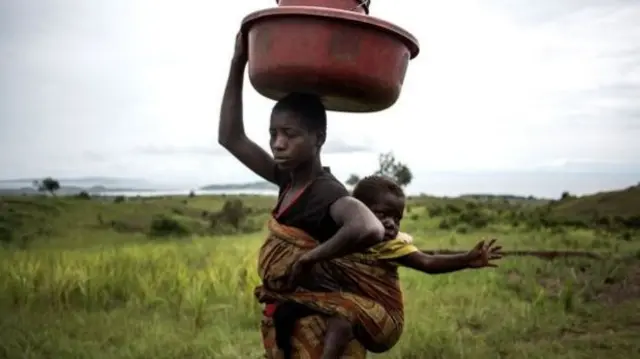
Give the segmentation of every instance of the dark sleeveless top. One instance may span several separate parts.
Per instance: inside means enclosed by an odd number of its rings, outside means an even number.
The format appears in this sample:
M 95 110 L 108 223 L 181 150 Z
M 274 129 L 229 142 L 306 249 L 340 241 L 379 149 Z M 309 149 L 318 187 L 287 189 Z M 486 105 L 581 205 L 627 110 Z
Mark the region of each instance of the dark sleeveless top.
M 331 174 L 328 167 L 324 167 L 322 172 L 301 192 L 296 194 L 291 203 L 275 218 L 280 224 L 297 228 L 304 231 L 321 243 L 327 241 L 340 229 L 330 215 L 330 206 L 340 198 L 350 195 L 344 185 Z M 276 167 L 274 170 L 276 179 L 279 189 L 278 201 L 273 211 L 274 217 L 280 209 L 279 207 L 284 195 L 289 188 L 291 180 L 289 174 L 280 170 Z

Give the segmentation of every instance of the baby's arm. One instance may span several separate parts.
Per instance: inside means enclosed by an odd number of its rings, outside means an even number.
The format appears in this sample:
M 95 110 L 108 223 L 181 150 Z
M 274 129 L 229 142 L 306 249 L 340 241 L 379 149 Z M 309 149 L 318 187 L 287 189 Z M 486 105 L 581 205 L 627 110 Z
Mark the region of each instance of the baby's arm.
M 421 271 L 428 274 L 437 274 L 453 272 L 468 268 L 470 263 L 470 259 L 467 253 L 451 255 L 429 255 L 424 253 L 414 246 L 412 237 L 406 233 L 400 232 L 395 239 L 383 242 L 369 249 L 377 259 L 382 260 L 391 261 L 399 265 Z
M 470 259 L 466 253 L 462 254 L 446 255 L 428 255 L 420 251 L 416 251 L 393 260 L 400 265 L 424 272 L 428 274 L 440 274 L 453 272 L 469 268 Z

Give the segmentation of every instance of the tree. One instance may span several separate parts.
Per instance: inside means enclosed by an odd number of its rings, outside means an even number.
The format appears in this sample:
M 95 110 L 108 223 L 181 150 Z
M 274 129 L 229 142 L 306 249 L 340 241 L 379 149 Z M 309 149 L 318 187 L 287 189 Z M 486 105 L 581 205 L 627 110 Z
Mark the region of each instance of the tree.
M 379 159 L 379 168 L 374 174 L 388 177 L 392 179 L 401 186 L 406 186 L 413 180 L 413 175 L 407 165 L 396 160 L 395 155 L 391 152 L 380 154 Z
M 348 179 L 347 178 L 346 184 L 350 186 L 355 186 L 360 180 L 359 176 L 355 174 L 351 174 Z
M 60 189 L 60 182 L 50 177 L 47 177 L 40 181 L 34 181 L 34 185 L 40 193 L 41 192 L 48 192 L 52 195 L 55 195 L 55 192 Z

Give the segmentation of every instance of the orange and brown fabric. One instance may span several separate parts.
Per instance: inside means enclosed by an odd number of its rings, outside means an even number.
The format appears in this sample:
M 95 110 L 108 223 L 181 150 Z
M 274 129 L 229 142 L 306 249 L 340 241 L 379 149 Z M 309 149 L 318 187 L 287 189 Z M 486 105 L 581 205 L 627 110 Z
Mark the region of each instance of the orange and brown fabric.
M 344 358 L 365 358 L 367 352 L 385 352 L 397 343 L 404 327 L 403 299 L 399 281 L 397 267 L 392 261 L 393 257 L 405 255 L 418 249 L 405 241 L 388 242 L 365 253 L 355 254 L 315 265 L 306 282 L 293 291 L 287 287 L 288 270 L 297 258 L 319 244 L 305 232 L 295 228 L 281 225 L 273 218 L 268 223 L 269 235 L 260 250 L 258 268 L 263 285 L 256 288 L 256 296 L 260 302 L 273 306 L 283 302 L 294 302 L 312 309 L 321 314 L 303 318 L 296 323 L 292 340 L 294 358 L 319 358 L 322 352 L 326 328 L 325 317 L 339 316 L 348 320 L 354 325 L 356 339 L 349 346 Z M 262 321 L 262 335 L 268 359 L 278 359 L 280 354 L 275 342 L 275 327 L 267 310 Z

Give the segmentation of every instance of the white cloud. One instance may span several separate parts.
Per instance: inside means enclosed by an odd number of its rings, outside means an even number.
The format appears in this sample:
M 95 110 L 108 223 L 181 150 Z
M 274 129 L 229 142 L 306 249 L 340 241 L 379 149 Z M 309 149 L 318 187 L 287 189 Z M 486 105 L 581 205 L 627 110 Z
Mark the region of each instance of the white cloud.
M 413 32 L 421 40 L 421 55 L 410 64 L 401 99 L 388 111 L 367 115 L 329 114 L 329 140 L 324 161 L 338 173 L 365 172 L 375 167 L 378 152 L 392 150 L 420 176 L 439 171 L 520 171 L 556 163 L 581 163 L 580 168 L 611 171 L 640 170 L 636 157 L 640 150 L 640 27 L 640 4 L 636 1 L 591 0 L 491 1 L 468 0 L 425 2 L 400 0 L 372 2 L 371 14 L 394 22 Z M 236 31 L 243 15 L 274 4 L 256 0 L 223 3 L 201 0 L 169 1 L 151 0 L 88 2 L 49 0 L 35 6 L 25 2 L 3 2 L 0 11 L 0 145 L 4 155 L 0 159 L 0 177 L 112 175 L 198 182 L 255 180 L 252 174 L 217 146 L 217 117 Z M 246 125 L 249 135 L 266 148 L 268 119 L 272 102 L 257 95 L 246 81 L 245 102 Z

